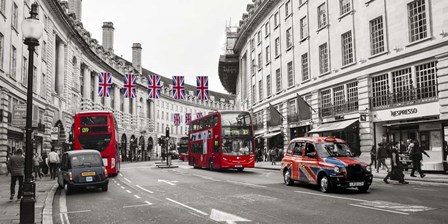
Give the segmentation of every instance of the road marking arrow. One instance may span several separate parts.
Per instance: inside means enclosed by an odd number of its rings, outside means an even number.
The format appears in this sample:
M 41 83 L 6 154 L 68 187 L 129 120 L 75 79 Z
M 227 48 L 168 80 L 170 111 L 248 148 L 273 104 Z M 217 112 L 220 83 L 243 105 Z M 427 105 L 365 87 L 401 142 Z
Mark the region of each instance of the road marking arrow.
M 229 224 L 234 224 L 237 222 L 248 222 L 252 221 L 235 215 L 224 212 L 214 209 L 211 210 L 210 219 L 211 219 L 218 222 L 225 222 Z
M 169 181 L 165 180 L 158 179 L 158 182 L 162 182 L 166 183 L 170 185 L 177 185 Z M 174 181 L 173 180 L 173 182 L 174 182 Z M 176 180 L 176 182 L 177 182 L 177 181 Z

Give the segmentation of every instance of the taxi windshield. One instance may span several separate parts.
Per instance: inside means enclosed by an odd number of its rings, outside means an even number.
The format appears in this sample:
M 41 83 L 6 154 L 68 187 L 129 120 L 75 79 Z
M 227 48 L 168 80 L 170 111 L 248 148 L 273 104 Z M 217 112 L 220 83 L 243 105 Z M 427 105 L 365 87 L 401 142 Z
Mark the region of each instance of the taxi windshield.
M 319 155 L 321 158 L 332 157 L 351 157 L 351 153 L 350 149 L 348 145 L 344 143 L 330 142 L 322 142 L 317 144 L 316 143 Z

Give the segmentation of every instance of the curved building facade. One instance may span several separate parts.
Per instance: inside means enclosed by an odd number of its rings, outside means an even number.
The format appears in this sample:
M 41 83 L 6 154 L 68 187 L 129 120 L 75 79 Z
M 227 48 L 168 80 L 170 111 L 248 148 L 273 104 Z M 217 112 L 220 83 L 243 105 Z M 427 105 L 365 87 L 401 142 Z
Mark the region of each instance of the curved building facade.
M 84 27 L 80 19 L 82 0 L 63 1 L 55 0 L 39 0 L 39 18 L 44 24 L 44 32 L 34 56 L 33 99 L 33 127 L 35 127 L 33 145 L 35 152 L 45 153 L 53 146 L 60 150 L 69 150 L 71 145 L 69 138 L 73 117 L 76 112 L 90 110 L 106 110 L 113 111 L 118 124 L 123 159 L 134 160 L 146 160 L 161 155 L 156 139 L 165 133 L 164 127 L 170 127 L 171 136 L 178 137 L 185 135 L 187 127 L 184 123 L 178 127 L 173 126 L 172 117 L 174 112 L 183 113 L 187 111 L 207 113 L 216 110 L 234 110 L 234 96 L 210 91 L 210 101 L 203 102 L 195 99 L 192 85 L 186 85 L 187 97 L 185 101 L 174 100 L 169 93 L 171 78 L 162 77 L 163 87 L 160 100 L 148 100 L 146 77 L 154 73 L 142 67 L 141 60 L 142 47 L 138 42 L 132 45 L 132 62 L 114 54 L 113 47 L 114 24 L 106 21 L 103 26 L 103 47 L 99 44 Z M 28 50 L 24 44 L 20 26 L 22 19 L 29 16 L 31 0 L 0 0 L 0 11 L 0 45 L 0 173 L 5 173 L 8 156 L 16 149 L 25 147 L 25 135 L 20 106 L 26 103 L 27 83 Z M 131 100 L 123 97 L 123 85 L 124 75 L 131 72 L 137 75 L 137 97 Z M 113 83 L 110 97 L 98 97 L 98 72 L 111 72 Z
M 226 55 L 222 55 L 219 62 L 221 82 L 229 92 L 236 94 L 236 109 L 251 110 L 256 121 L 256 133 L 261 147 L 285 147 L 291 138 L 306 135 L 335 136 L 347 140 L 355 154 L 366 154 L 372 147 L 383 141 L 405 145 L 407 139 L 417 140 L 432 158 L 424 158 L 423 168 L 429 170 L 446 170 L 447 143 L 448 137 L 447 114 L 448 36 L 446 32 L 448 2 L 423 0 L 378 1 L 366 0 L 361 1 L 347 0 L 334 1 L 324 0 L 314 1 L 300 0 L 253 0 L 253 4 L 249 4 L 238 26 L 228 30 L 228 43 Z M 278 116 L 276 109 L 281 115 L 280 122 L 275 122 Z

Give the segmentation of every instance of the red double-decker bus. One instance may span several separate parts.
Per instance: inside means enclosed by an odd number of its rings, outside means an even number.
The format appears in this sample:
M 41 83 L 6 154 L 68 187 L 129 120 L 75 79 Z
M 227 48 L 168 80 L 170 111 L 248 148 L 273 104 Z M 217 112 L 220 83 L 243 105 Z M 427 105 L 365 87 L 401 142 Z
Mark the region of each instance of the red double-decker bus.
M 110 175 L 116 175 L 120 169 L 120 151 L 118 148 L 117 137 L 118 139 L 117 125 L 112 112 L 104 111 L 87 111 L 85 112 L 80 112 L 75 114 L 73 128 L 73 146 L 74 150 L 91 149 L 97 150 L 100 152 L 103 159 L 103 163 Z
M 253 168 L 255 164 L 255 141 L 251 116 L 249 112 L 241 111 L 226 111 L 224 112 L 215 112 L 208 115 L 192 121 L 190 125 L 189 134 L 189 145 L 188 149 L 189 165 L 196 167 L 207 168 L 211 170 L 216 169 L 229 169 L 233 168 L 242 171 L 245 167 Z
M 179 152 L 179 159 L 183 161 L 188 160 L 188 147 L 189 137 L 181 137 L 179 143 L 178 154 Z

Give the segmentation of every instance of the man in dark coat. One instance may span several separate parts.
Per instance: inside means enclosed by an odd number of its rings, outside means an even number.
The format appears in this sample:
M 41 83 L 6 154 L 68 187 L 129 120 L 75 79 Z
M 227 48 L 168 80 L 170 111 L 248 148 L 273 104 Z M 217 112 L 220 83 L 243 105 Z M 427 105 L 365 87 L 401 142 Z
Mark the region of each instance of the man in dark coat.
M 413 165 L 410 177 L 416 177 L 414 174 L 416 170 L 418 171 L 422 179 L 425 175 L 421 169 L 421 160 L 423 159 L 422 154 L 424 154 L 429 158 L 430 156 L 423 150 L 421 148 L 418 141 L 414 140 L 410 143 L 410 156 L 412 160 Z
M 389 173 L 389 169 L 387 165 L 386 164 L 386 158 L 388 158 L 388 154 L 386 148 L 386 144 L 385 142 L 381 142 L 379 143 L 378 144 L 378 155 L 377 160 L 378 158 L 377 174 L 379 171 L 379 169 L 381 165 L 386 168 Z
M 8 167 L 11 174 L 10 195 L 10 200 L 13 200 L 13 198 L 15 194 L 15 186 L 18 179 L 19 182 L 19 187 L 18 192 L 17 199 L 21 199 L 22 198 L 23 190 L 24 170 L 25 166 L 25 158 L 22 154 L 22 150 L 18 149 L 8 162 Z

